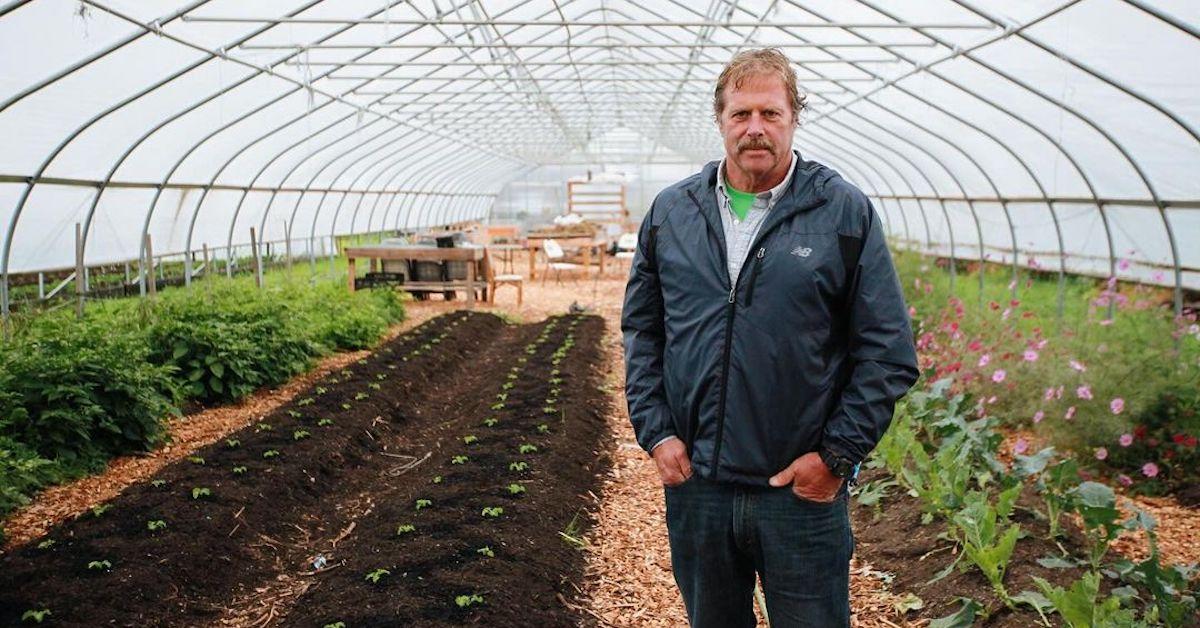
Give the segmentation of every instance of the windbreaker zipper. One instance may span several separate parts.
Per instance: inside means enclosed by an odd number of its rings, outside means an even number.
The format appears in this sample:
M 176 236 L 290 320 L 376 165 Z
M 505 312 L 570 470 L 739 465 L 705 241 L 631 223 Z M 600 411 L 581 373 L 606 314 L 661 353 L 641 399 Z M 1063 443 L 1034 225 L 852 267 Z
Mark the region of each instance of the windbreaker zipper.
M 713 451 L 712 466 L 712 475 L 709 479 L 714 481 L 718 479 L 720 455 L 723 440 L 731 349 L 733 324 L 737 305 L 736 300 L 737 288 L 743 275 L 739 273 L 737 280 L 731 285 L 727 301 L 728 305 L 722 363 L 721 386 L 717 418 L 717 436 Z M 777 222 L 769 230 L 758 233 L 753 244 L 757 245 L 778 226 Z M 823 205 L 826 201 L 823 199 L 796 212 L 807 211 Z M 757 254 L 758 259 L 753 272 L 757 275 L 757 269 L 766 248 L 761 246 Z M 692 191 L 688 190 L 687 194 L 703 213 L 703 207 Z M 719 251 L 723 268 L 727 268 L 726 253 L 723 248 Z M 692 443 L 688 443 L 688 453 L 690 458 Z M 749 265 L 751 258 L 749 252 L 745 263 Z M 753 282 L 747 296 L 748 306 Z M 699 424 L 695 430 L 699 431 Z
M 756 279 L 765 253 L 765 247 L 760 247 L 755 257 L 754 265 L 751 274 L 746 294 L 745 303 L 746 307 L 750 307 L 752 302 L 752 298 L 756 283 Z

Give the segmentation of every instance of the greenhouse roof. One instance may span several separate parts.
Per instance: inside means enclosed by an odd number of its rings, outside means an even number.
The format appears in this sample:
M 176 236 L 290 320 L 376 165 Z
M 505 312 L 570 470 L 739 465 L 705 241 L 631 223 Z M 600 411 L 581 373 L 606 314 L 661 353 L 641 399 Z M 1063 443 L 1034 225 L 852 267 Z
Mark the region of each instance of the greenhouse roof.
M 396 230 L 488 216 L 495 197 L 508 183 L 539 167 L 558 164 L 671 163 L 699 165 L 723 153 L 712 115 L 713 84 L 722 67 L 738 49 L 776 46 L 791 58 L 809 104 L 795 138 L 800 153 L 836 168 L 871 197 L 896 245 L 934 253 L 1169 285 L 1200 290 L 1200 4 L 1183 0 L 1025 0 L 992 4 L 976 0 L 735 0 L 636 2 L 605 0 L 229 1 L 23 0 L 0 5 L 0 220 L 5 290 L 11 273 L 74 267 L 77 223 L 81 224 L 83 256 L 89 265 L 140 259 L 148 234 L 158 255 L 248 243 L 251 226 L 262 240 L 308 241 L 332 235 Z

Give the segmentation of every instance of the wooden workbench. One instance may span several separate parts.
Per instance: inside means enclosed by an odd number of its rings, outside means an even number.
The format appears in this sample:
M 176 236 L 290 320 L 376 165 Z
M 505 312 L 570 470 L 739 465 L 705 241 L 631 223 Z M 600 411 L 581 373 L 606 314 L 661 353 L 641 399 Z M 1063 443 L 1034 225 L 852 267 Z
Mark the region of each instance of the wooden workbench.
M 566 252 L 572 249 L 582 249 L 582 257 L 581 264 L 585 267 L 592 265 L 592 253 L 595 248 L 597 257 L 598 273 L 603 276 L 608 241 L 602 237 L 581 236 L 564 238 L 531 234 L 527 238 L 527 247 L 529 251 L 529 277 L 531 282 L 536 279 L 536 260 L 538 252 L 542 250 L 542 240 L 555 239 Z
M 438 248 L 423 246 L 363 246 L 365 247 L 347 247 L 344 252 L 348 263 L 348 287 L 351 292 L 355 291 L 356 267 L 356 258 L 366 258 L 371 260 L 372 267 L 379 260 L 454 261 L 465 261 L 467 273 L 466 280 L 455 280 L 431 282 L 421 282 L 411 281 L 403 284 L 404 289 L 420 291 L 438 291 L 465 290 L 467 294 L 467 308 L 474 308 L 476 289 L 487 289 L 486 279 L 478 281 L 480 274 L 478 267 L 484 258 L 486 251 L 482 248 Z

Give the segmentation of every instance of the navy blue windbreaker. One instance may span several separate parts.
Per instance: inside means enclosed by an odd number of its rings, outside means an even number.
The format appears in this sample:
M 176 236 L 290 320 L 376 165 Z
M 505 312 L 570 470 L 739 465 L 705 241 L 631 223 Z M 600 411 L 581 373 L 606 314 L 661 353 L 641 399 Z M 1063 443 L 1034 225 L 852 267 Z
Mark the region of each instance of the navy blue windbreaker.
M 798 163 L 791 184 L 767 215 L 735 284 L 731 286 L 725 260 L 726 250 L 715 187 L 717 163 L 659 193 L 643 221 L 627 287 L 622 315 L 629 414 L 639 443 L 647 451 L 665 436 L 678 436 L 686 445 L 694 471 L 706 479 L 762 485 L 802 454 L 825 447 L 858 463 L 873 449 L 890 423 L 895 403 L 914 383 L 919 375 L 907 310 L 878 216 L 864 194 L 831 169 L 809 160 Z

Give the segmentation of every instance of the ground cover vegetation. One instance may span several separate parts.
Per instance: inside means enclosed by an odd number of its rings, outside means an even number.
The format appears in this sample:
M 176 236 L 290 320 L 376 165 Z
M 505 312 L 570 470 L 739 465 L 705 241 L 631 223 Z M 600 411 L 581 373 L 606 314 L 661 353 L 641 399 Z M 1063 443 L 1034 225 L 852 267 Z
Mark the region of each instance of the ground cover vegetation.
M 405 315 L 402 299 L 391 291 L 347 292 L 342 284 L 286 282 L 260 290 L 248 279 L 212 279 L 187 290 L 168 290 L 153 300 L 126 299 L 91 303 L 80 321 L 69 311 L 57 310 L 19 321 L 11 339 L 0 346 L 0 515 L 22 504 L 41 487 L 99 469 L 114 455 L 153 448 L 166 438 L 166 421 L 188 404 L 225 402 L 238 399 L 263 386 L 279 384 L 310 366 L 314 358 L 339 350 L 368 348 Z

